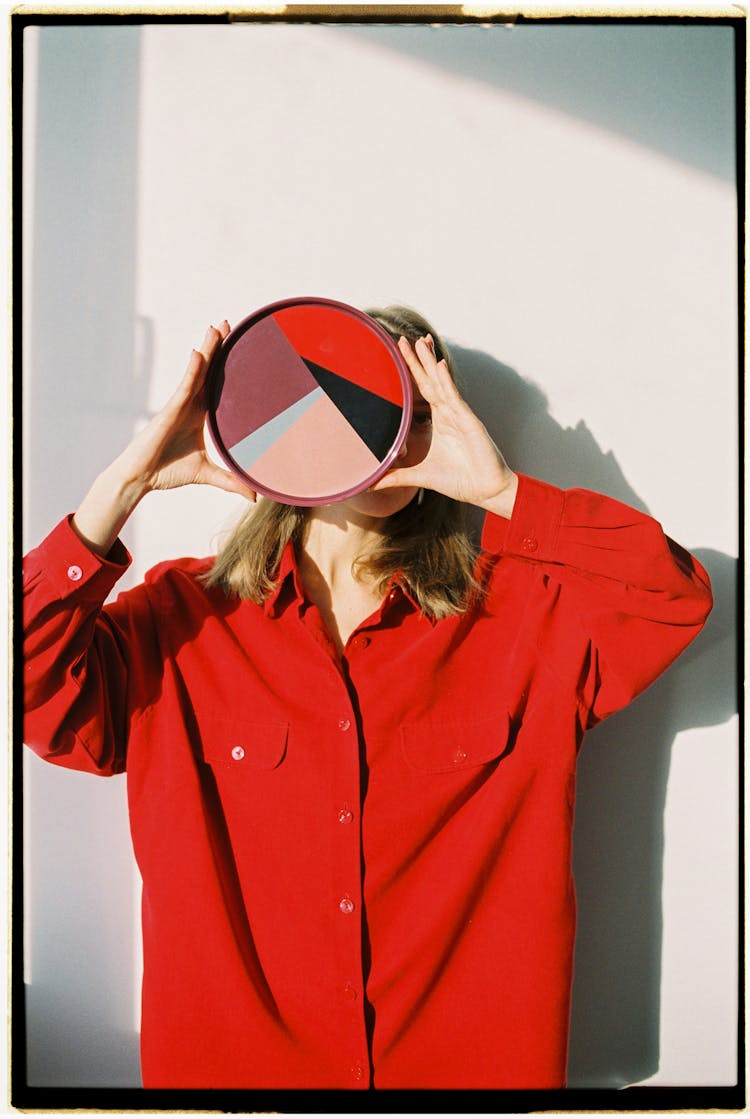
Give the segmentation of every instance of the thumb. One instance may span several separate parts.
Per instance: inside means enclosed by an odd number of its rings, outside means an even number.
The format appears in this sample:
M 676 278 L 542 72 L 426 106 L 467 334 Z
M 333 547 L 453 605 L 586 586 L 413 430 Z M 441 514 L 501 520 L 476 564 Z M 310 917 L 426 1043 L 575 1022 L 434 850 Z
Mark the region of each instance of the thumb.
M 394 468 L 389 471 L 369 488 L 373 491 L 384 490 L 392 488 L 408 486 L 420 486 L 424 484 L 417 467 L 406 467 L 404 468 Z
M 200 484 L 208 484 L 227 492 L 237 494 L 253 502 L 258 498 L 256 492 L 236 475 L 211 463 L 205 465 L 196 481 Z

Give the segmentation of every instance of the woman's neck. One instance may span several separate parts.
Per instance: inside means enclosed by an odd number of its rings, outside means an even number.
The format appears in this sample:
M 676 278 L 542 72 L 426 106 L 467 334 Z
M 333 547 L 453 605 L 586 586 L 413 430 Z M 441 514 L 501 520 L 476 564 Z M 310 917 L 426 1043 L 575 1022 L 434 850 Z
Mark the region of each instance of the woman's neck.
M 376 608 L 379 602 L 379 592 L 365 579 L 358 578 L 354 568 L 354 562 L 375 546 L 382 537 L 377 520 L 345 514 L 339 507 L 331 506 L 313 510 L 306 523 L 298 563 L 301 579 L 310 600 L 317 606 L 338 649 L 342 651 L 350 635 Z
M 354 562 L 379 544 L 382 539 L 382 521 L 346 511 L 340 506 L 333 505 L 312 509 L 304 527 L 300 560 L 300 566 L 312 563 L 322 578 L 332 587 L 350 581 Z

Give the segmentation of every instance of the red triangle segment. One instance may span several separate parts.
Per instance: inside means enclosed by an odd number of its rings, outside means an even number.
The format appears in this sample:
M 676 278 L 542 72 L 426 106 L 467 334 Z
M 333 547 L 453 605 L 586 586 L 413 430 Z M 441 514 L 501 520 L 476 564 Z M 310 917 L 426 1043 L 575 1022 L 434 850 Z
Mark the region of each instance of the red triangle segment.
M 404 404 L 404 392 L 396 358 L 373 327 L 346 310 L 322 304 L 302 303 L 277 310 L 273 317 L 297 353 L 400 407 Z

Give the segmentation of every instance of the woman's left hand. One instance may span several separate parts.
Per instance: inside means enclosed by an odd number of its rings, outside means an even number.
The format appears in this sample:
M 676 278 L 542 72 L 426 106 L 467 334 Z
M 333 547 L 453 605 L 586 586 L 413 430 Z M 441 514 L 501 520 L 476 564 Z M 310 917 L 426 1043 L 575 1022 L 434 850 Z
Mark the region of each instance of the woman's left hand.
M 398 344 L 419 392 L 431 409 L 431 441 L 421 461 L 413 461 L 412 445 L 424 438 L 419 426 L 407 437 L 407 447 L 403 458 L 413 464 L 394 467 L 371 488 L 376 491 L 399 486 L 414 486 L 428 488 L 460 501 L 472 504 L 507 517 L 511 515 L 517 487 L 517 476 L 509 467 L 484 426 L 460 395 L 445 362 L 436 360 L 430 335 L 419 339 L 414 347 L 403 337 Z M 418 417 L 420 410 L 418 400 L 413 413 Z

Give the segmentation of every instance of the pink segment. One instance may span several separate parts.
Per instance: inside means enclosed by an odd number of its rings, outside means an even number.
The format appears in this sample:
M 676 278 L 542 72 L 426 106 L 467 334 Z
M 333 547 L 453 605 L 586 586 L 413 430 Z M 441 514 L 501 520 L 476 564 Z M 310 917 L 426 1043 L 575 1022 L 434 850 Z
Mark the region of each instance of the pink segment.
M 248 469 L 248 473 L 261 485 L 293 498 L 334 497 L 360 484 L 376 471 L 380 463 L 329 399 L 323 396 L 298 420 Z

